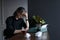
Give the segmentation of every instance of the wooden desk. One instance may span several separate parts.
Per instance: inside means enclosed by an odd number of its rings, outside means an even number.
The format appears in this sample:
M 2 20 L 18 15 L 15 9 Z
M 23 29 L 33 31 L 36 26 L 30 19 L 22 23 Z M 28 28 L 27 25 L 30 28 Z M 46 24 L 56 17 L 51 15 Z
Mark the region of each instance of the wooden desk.
M 36 35 L 34 33 L 30 33 L 31 35 L 31 37 L 27 39 L 28 38 L 25 38 L 23 34 L 17 34 L 8 40 L 49 40 L 47 39 L 41 39 L 37 37 L 33 36 Z M 47 33 L 47 35 L 48 35 L 48 34 Z
M 28 38 L 25 38 L 23 34 L 17 34 L 9 39 L 10 40 L 35 40 L 35 38 L 34 33 L 30 33 L 32 36 L 31 37 L 27 39 Z

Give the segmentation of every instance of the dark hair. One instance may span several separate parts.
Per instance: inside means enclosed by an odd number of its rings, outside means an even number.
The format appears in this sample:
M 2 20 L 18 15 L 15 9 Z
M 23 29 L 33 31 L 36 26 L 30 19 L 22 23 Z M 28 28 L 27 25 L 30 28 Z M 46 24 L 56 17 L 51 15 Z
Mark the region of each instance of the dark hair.
M 25 11 L 25 8 L 23 7 L 18 7 L 14 13 L 13 16 L 16 16 L 17 14 L 17 12 L 21 14 L 23 13 L 21 12 Z

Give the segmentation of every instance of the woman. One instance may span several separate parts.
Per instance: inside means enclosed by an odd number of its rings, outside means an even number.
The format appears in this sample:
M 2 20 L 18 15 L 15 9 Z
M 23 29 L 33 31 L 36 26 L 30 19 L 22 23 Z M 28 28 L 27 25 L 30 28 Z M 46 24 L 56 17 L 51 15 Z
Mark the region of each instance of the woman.
M 4 30 L 4 34 L 6 39 L 9 38 L 11 38 L 14 34 L 21 33 L 23 32 L 21 31 L 27 32 L 29 28 L 28 15 L 26 11 L 25 12 L 25 8 L 21 7 L 17 8 L 18 9 L 14 12 L 13 16 L 8 17 L 6 20 L 6 29 Z M 25 16 L 25 22 L 23 19 Z

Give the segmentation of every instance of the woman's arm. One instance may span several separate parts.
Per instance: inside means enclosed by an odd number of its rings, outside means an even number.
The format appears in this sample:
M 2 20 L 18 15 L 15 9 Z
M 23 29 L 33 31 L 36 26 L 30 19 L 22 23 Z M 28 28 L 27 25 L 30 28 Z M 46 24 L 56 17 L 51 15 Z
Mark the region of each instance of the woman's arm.
M 27 26 L 25 30 L 27 30 L 25 31 L 29 30 L 29 21 L 27 19 L 26 23 L 26 27 Z
M 14 34 L 19 33 L 23 32 L 21 31 L 28 31 L 29 30 L 29 26 L 28 15 L 27 13 L 23 14 L 26 16 L 26 28 L 24 30 L 20 29 L 22 30 L 16 30 L 15 29 Z M 25 26 L 25 25 L 24 24 L 24 26 Z
M 6 20 L 6 32 L 5 30 L 6 36 L 8 35 L 9 36 L 13 35 L 13 34 L 15 30 L 15 29 L 12 24 L 13 22 L 13 17 L 8 17 Z
M 28 17 L 28 13 L 25 13 L 26 17 L 26 29 L 24 30 L 28 31 L 29 29 L 29 24 Z
M 15 29 L 14 34 L 19 33 L 21 33 L 22 30 L 16 30 Z
M 22 30 L 15 30 L 15 29 L 12 24 L 13 22 L 13 18 L 12 17 L 8 17 L 6 20 L 6 26 L 8 35 L 9 34 L 14 34 L 22 32 L 20 31 Z

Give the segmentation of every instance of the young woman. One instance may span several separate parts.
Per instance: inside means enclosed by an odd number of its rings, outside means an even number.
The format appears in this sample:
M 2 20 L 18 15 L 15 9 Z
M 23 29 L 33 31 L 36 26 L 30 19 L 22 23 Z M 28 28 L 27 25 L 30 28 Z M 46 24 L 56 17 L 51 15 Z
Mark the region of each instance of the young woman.
M 25 32 L 27 32 L 29 28 L 28 15 L 25 9 L 26 8 L 20 7 L 18 8 L 17 8 L 13 15 L 13 16 L 8 17 L 6 20 L 6 28 L 4 32 L 5 38 L 11 38 L 14 34 L 21 33 L 24 31 Z M 24 18 L 25 16 L 25 21 L 23 20 Z

